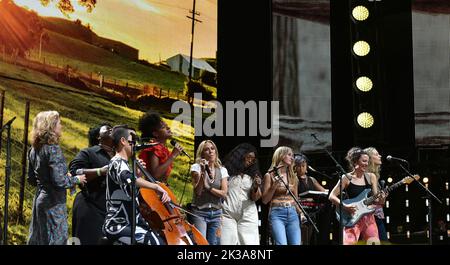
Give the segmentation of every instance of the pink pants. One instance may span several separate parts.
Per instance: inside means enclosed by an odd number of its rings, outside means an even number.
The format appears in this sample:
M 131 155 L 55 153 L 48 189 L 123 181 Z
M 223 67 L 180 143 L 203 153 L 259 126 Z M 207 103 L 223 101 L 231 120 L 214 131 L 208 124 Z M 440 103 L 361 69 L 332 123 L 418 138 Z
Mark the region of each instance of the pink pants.
M 363 236 L 363 240 L 367 241 L 370 240 L 375 240 L 379 242 L 378 230 L 375 219 L 373 214 L 369 214 L 361 218 L 353 227 L 345 228 L 344 231 L 344 245 L 353 245 L 357 243 L 361 235 Z

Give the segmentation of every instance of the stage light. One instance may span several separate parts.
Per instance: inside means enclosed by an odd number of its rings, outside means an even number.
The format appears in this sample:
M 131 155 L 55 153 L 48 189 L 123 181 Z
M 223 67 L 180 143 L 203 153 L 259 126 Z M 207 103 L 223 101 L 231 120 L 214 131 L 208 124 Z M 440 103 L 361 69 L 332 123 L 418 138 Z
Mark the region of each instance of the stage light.
M 423 183 L 425 183 L 425 184 L 429 182 L 429 181 L 428 177 L 424 177 L 423 179 Z
M 327 184 L 327 182 L 325 181 L 323 181 L 321 182 L 322 186 L 326 186 Z
M 388 216 L 386 216 L 386 223 L 389 224 L 390 222 L 390 217 Z
M 362 21 L 366 20 L 369 16 L 369 10 L 364 6 L 363 6 L 359 5 L 361 6 L 356 6 L 352 11 L 352 16 L 353 16 L 355 20 Z
M 410 219 L 409 220 L 409 215 L 406 215 L 406 223 L 409 223 Z
M 408 240 L 410 237 L 410 231 L 406 231 L 408 232 L 406 233 L 407 235 Z
M 405 200 L 405 207 L 409 207 L 409 200 Z
M 388 207 L 389 209 L 389 201 L 387 200 L 385 205 L 387 209 Z
M 449 182 L 446 182 L 445 184 L 445 188 L 448 192 L 449 188 Z
M 357 41 L 353 46 L 353 51 L 356 55 L 361 56 L 366 56 L 370 51 L 370 45 L 365 41 Z
M 409 185 L 405 185 L 405 192 L 408 192 L 409 191 L 409 187 L 408 189 Z
M 446 198 L 446 205 L 449 206 L 450 206 L 450 198 Z
M 370 113 L 366 112 L 361 112 L 357 117 L 357 122 L 360 127 L 365 128 L 369 128 L 373 126 L 374 124 L 374 119 L 372 115 Z
M 365 76 L 360 76 L 356 81 L 356 85 L 357 89 L 358 89 L 363 92 L 367 92 L 371 90 L 373 86 L 373 83 L 371 79 Z
M 392 183 L 393 181 L 394 180 L 390 177 L 387 179 L 388 183 Z

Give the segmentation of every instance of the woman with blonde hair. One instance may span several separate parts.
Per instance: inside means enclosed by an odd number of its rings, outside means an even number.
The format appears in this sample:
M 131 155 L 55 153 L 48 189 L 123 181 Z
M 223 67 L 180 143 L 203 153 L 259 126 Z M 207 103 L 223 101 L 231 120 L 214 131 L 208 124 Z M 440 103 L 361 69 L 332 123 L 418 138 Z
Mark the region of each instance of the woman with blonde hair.
M 380 170 L 382 163 L 381 159 L 382 157 L 376 149 L 376 148 L 372 147 L 368 147 L 363 150 L 368 153 L 369 157 L 368 173 L 369 172 L 373 173 L 376 175 L 377 179 L 377 183 L 379 183 L 380 179 Z M 379 237 L 381 241 L 388 241 L 386 229 L 384 222 L 385 217 L 384 215 L 383 206 L 381 205 L 375 210 L 374 214 L 376 223 L 377 224 Z M 382 189 L 381 185 L 379 185 L 379 189 Z
M 270 203 L 269 222 L 270 220 L 272 237 L 276 245 L 301 245 L 301 232 L 298 213 L 299 211 L 294 199 L 290 194 L 284 183 L 288 185 L 290 191 L 296 196 L 298 196 L 298 180 L 294 172 L 294 155 L 292 149 L 285 146 L 281 146 L 276 149 L 272 159 L 272 163 L 270 168 L 264 177 L 264 182 L 262 200 L 264 204 Z
M 212 245 L 218 245 L 220 242 L 220 229 L 222 213 L 222 201 L 227 197 L 227 178 L 229 177 L 227 169 L 221 163 L 216 145 L 210 140 L 204 140 L 199 145 L 196 154 L 196 163 L 191 166 L 191 174 L 193 182 L 194 192 L 193 191 L 192 211 L 196 216 L 190 215 L 189 219 L 208 241 Z
M 28 180 L 32 185 L 37 186 L 36 192 L 33 203 L 32 216 L 29 232 L 28 244 L 33 245 L 61 245 L 66 244 L 68 237 L 67 211 L 66 204 L 66 189 L 70 188 L 74 191 L 77 184 L 82 184 L 86 183 L 86 179 L 84 175 L 72 176 L 68 173 L 68 169 L 61 149 L 59 145 L 59 140 L 62 134 L 61 120 L 58 112 L 54 111 L 45 111 L 37 114 L 34 120 L 31 135 L 32 147 L 29 153 L 29 159 Z

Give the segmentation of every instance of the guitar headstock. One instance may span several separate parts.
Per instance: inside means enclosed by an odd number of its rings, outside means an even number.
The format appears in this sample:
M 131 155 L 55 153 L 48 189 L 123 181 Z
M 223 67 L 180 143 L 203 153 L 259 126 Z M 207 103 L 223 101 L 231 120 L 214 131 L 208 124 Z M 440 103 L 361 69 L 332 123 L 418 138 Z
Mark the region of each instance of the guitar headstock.
M 416 174 L 417 175 L 412 176 L 415 178 L 413 179 L 412 177 L 408 176 L 402 179 L 402 181 L 403 183 L 408 185 L 409 184 L 413 182 L 415 180 L 419 180 L 420 178 L 420 176 Z

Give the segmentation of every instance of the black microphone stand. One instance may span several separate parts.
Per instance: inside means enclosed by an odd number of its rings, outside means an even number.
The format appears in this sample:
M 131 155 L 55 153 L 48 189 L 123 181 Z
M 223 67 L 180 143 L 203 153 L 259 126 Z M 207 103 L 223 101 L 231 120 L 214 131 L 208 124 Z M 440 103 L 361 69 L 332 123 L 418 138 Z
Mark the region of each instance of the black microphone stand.
M 338 213 L 339 211 L 339 244 L 343 246 L 343 233 L 344 229 L 342 221 L 342 213 L 343 199 L 343 195 L 341 178 L 339 175 L 339 183 L 338 181 L 339 187 L 339 200 L 340 200 Z M 341 175 L 345 176 L 346 177 L 350 180 L 351 180 L 347 175 L 347 174 L 343 168 L 326 148 L 323 148 L 326 152 L 329 157 L 333 160 L 337 168 L 341 171 Z M 310 135 L 319 143 L 317 144 L 321 144 L 321 140 L 320 142 L 314 133 Z
M 136 243 L 135 233 L 136 229 L 136 178 L 137 178 L 136 174 L 137 170 L 136 163 L 137 163 L 136 156 L 136 151 L 137 153 L 136 147 L 136 143 L 137 142 L 133 141 L 132 148 L 132 155 L 131 159 L 132 161 L 132 176 L 131 180 L 129 184 L 131 185 L 132 209 L 131 231 L 131 245 L 135 245 Z
M 10 183 L 11 167 L 11 126 L 12 122 L 17 118 L 15 117 L 10 120 L 1 128 L 0 133 L 1 133 L 6 129 L 7 131 L 7 139 L 6 154 L 5 177 L 5 194 L 4 213 L 4 217 L 3 238 L 3 245 L 7 245 L 7 238 L 8 240 L 7 233 L 8 224 L 9 190 Z
M 319 233 L 319 231 L 316 225 L 306 211 L 302 206 L 298 199 L 298 197 L 293 194 L 288 185 L 279 174 L 278 172 L 278 168 L 276 166 L 271 170 L 273 171 L 275 176 L 283 183 L 290 195 L 295 201 L 307 219 L 313 226 L 315 230 L 316 233 Z M 300 219 L 300 223 L 301 225 L 301 221 Z
M 427 194 L 424 198 L 428 200 L 428 206 L 427 204 L 428 210 L 428 220 L 429 238 L 429 244 L 432 245 L 432 198 L 436 200 L 439 204 L 442 204 L 442 201 L 437 198 L 432 192 L 419 181 L 400 163 L 398 163 L 399 165 L 408 175 L 410 177 L 416 182 L 425 190 Z

